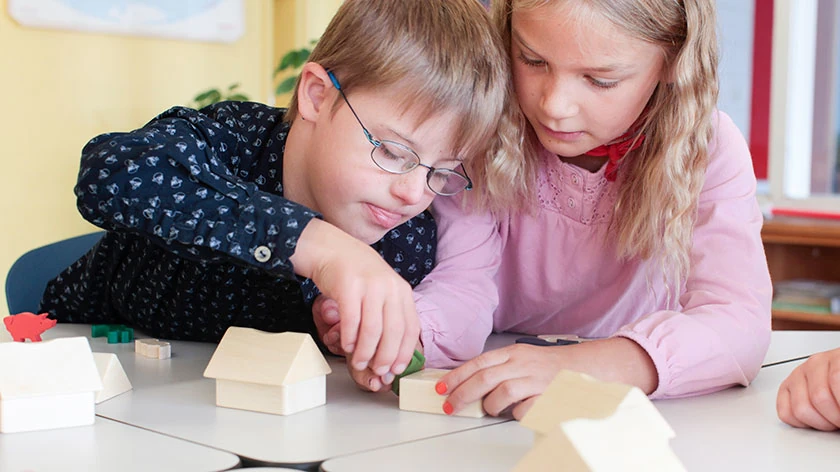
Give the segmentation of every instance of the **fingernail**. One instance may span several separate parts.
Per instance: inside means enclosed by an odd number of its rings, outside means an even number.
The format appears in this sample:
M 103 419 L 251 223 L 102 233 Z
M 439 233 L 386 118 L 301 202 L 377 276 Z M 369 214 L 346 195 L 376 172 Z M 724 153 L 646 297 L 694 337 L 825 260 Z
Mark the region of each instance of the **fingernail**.
M 337 320 L 335 321 L 339 320 L 339 315 L 337 311 L 338 310 L 327 310 L 326 315 L 327 318 Z
M 404 372 L 408 365 L 404 364 L 399 364 L 395 366 L 394 367 L 392 371 L 395 375 L 401 374 L 400 373 Z
M 374 369 L 374 371 L 377 375 L 382 376 L 386 374 L 389 370 L 389 368 L 386 364 L 385 366 L 381 366 Z
M 395 377 L 391 372 L 387 372 L 382 376 L 382 380 L 384 384 L 389 385 L 392 383 Z
M 446 400 L 443 404 L 443 410 L 446 415 L 451 415 L 454 411 L 454 409 L 451 404 L 447 401 Z
M 328 333 L 324 338 L 324 343 L 327 344 L 331 344 L 337 342 L 339 337 L 338 333 Z
M 437 382 L 435 386 L 435 391 L 440 395 L 445 395 L 448 390 L 448 389 L 447 385 L 443 382 Z
M 358 362 L 353 364 L 353 368 L 356 370 L 361 371 L 367 368 L 367 363 L 365 362 Z
M 369 385 L 370 389 L 374 391 L 378 391 L 380 389 L 381 385 L 380 381 L 376 377 L 372 377 L 369 381 Z
M 356 344 L 349 344 L 343 348 L 346 353 L 351 353 L 354 351 L 355 345 Z

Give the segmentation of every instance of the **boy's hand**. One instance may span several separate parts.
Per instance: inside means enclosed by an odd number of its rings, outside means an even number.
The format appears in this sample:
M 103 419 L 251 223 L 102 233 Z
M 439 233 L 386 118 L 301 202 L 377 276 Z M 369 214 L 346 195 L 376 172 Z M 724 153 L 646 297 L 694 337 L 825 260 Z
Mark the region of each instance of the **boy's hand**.
M 347 366 L 351 377 L 358 386 L 363 390 L 374 392 L 390 389 L 389 388 L 395 377 L 392 373 L 388 372 L 383 376 L 376 375 L 372 369 L 357 370 L 352 367 L 348 358 Z
M 330 352 L 336 355 L 344 356 L 346 352 L 341 348 L 340 339 L 340 317 L 338 311 L 338 304 L 333 300 L 322 295 L 319 295 L 313 304 L 312 310 L 313 320 L 316 326 L 317 332 L 319 337 Z
M 840 348 L 812 356 L 805 362 L 794 370 L 781 384 L 777 398 L 777 412 L 780 419 L 789 425 L 800 428 L 812 428 L 824 431 L 832 431 L 840 428 Z
M 351 356 L 351 366 L 357 370 L 363 370 L 370 367 L 375 374 L 382 376 L 389 372 L 397 374 L 403 371 L 411 359 L 420 330 L 411 286 L 384 261 L 374 249 L 323 220 L 313 219 L 302 232 L 292 259 L 296 273 L 312 279 L 325 297 L 335 300 L 341 320 L 339 324 L 341 349 Z

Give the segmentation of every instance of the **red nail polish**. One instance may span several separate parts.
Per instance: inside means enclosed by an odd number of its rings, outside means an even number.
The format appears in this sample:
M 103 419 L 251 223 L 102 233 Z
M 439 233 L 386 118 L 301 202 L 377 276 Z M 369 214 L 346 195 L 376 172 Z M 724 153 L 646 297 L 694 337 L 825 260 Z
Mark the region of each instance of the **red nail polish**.
M 451 404 L 447 401 L 446 400 L 443 404 L 443 410 L 446 415 L 451 415 L 454 411 L 454 409 Z
M 448 389 L 447 385 L 443 382 L 437 382 L 435 386 L 435 391 L 440 395 L 441 395 L 445 394 L 448 390 Z

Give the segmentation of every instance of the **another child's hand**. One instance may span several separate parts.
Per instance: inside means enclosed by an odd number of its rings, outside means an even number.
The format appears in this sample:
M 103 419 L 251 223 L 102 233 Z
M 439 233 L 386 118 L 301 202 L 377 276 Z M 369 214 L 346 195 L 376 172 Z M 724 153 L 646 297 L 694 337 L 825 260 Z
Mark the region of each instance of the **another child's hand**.
M 812 428 L 824 431 L 832 431 L 840 428 L 840 348 L 814 355 L 792 372 L 781 384 L 777 398 L 777 412 L 780 419 L 789 425 L 800 428 Z
M 316 326 L 318 336 L 329 351 L 336 355 L 344 356 L 345 353 L 341 346 L 340 339 L 340 318 L 338 310 L 338 305 L 335 300 L 319 295 L 313 304 L 312 310 L 313 320 Z

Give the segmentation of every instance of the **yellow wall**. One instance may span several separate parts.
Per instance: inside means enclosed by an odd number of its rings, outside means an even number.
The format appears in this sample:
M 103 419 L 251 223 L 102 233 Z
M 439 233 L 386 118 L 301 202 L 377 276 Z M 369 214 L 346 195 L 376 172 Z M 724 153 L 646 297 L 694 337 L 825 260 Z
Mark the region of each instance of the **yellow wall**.
M 68 237 L 97 230 L 78 215 L 72 190 L 78 169 L 80 150 L 88 139 L 102 132 L 128 130 L 141 126 L 160 111 L 177 104 L 188 104 L 198 91 L 240 82 L 242 91 L 255 100 L 273 103 L 273 70 L 278 56 L 292 47 L 297 47 L 318 36 L 341 0 L 274 0 L 245 0 L 245 33 L 234 43 L 210 43 L 37 29 L 19 26 L 8 14 L 6 0 L 0 0 L 0 130 L 2 172 L 0 176 L 0 213 L 4 219 L 0 248 L 0 284 L 4 288 L 7 271 L 18 256 L 30 249 Z M 5 291 L 0 289 L 0 319 L 6 312 Z M 6 333 L 0 328 L 0 339 Z

